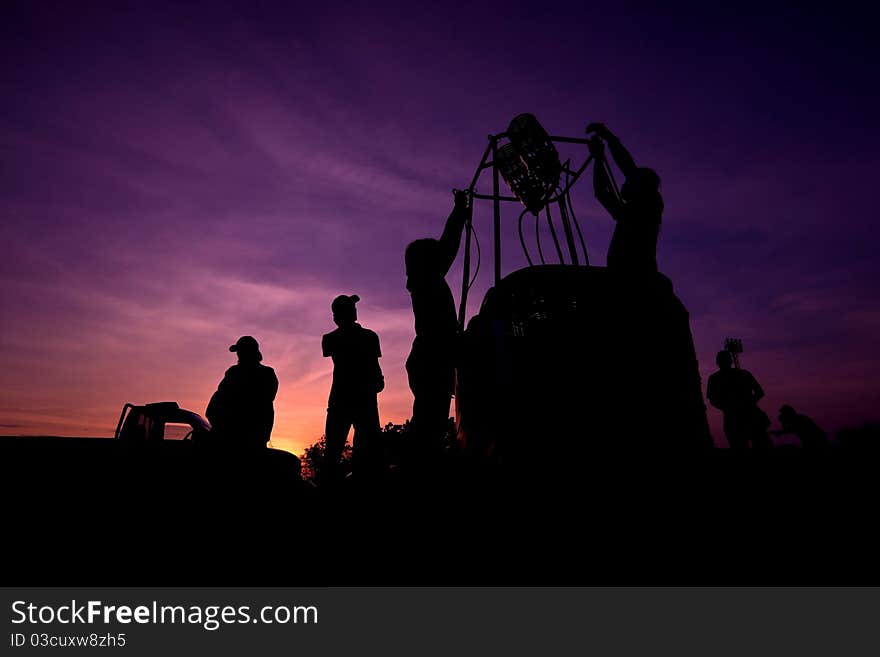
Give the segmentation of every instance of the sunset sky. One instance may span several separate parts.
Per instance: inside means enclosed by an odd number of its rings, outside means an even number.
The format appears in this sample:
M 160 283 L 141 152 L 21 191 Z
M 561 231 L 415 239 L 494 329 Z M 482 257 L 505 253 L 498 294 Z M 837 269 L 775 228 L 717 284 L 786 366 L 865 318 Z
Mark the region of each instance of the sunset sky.
M 387 386 L 379 401 L 382 421 L 402 422 L 412 409 L 403 365 L 414 333 L 402 259 L 407 242 L 438 234 L 453 202 L 450 189 L 467 185 L 490 133 L 503 131 L 514 114 L 533 111 L 552 134 L 580 136 L 589 121 L 605 121 L 643 164 L 660 172 L 665 203 L 658 262 L 689 309 L 704 383 L 726 336 L 744 338 L 744 362 L 768 391 L 763 407 L 772 415 L 786 401 L 832 430 L 880 417 L 880 331 L 878 233 L 877 38 L 866 14 L 828 2 L 824 13 L 795 4 L 771 10 L 766 3 L 731 3 L 728 9 L 670 4 L 586 3 L 413 4 L 256 2 L 228 3 L 5 3 L 0 11 L 0 226 L 4 247 L 0 293 L 0 434 L 111 435 L 122 403 L 173 400 L 200 413 L 234 356 L 226 349 L 241 335 L 254 334 L 280 379 L 273 446 L 299 451 L 322 435 L 332 363 L 321 357 L 320 336 L 331 329 L 330 300 L 339 293 L 360 294 L 360 321 L 380 335 Z M 573 196 L 594 264 L 603 264 L 613 225 L 584 181 Z M 474 218 L 485 258 L 469 309 L 475 312 L 490 280 L 490 207 L 478 204 Z M 507 273 L 526 264 L 516 240 L 515 208 L 507 208 L 503 269 Z M 708 411 L 717 445 L 725 445 L 717 410 Z M 460 260 L 450 279 L 457 297 Z

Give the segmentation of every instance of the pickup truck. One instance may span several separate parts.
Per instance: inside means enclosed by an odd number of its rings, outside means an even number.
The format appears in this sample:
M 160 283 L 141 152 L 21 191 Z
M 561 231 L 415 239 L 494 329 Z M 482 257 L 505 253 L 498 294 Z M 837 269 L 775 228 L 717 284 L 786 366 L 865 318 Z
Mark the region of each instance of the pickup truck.
M 17 474 L 26 478 L 32 486 L 41 481 L 54 488 L 57 481 L 66 481 L 78 489 L 100 482 L 113 482 L 127 486 L 139 480 L 154 489 L 159 486 L 166 490 L 181 488 L 221 489 L 232 484 L 265 487 L 284 491 L 302 486 L 300 460 L 292 453 L 272 448 L 243 450 L 213 443 L 210 424 L 197 413 L 182 408 L 174 401 L 139 405 L 127 403 L 123 406 L 113 438 L 77 438 L 42 436 L 0 438 L 0 459 L 15 466 Z

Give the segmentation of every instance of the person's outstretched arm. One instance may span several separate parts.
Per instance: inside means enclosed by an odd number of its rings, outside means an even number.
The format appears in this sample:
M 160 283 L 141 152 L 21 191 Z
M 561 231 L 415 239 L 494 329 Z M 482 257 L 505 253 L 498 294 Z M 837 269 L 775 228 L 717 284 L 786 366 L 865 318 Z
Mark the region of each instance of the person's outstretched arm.
M 466 191 L 455 191 L 455 205 L 445 224 L 444 230 L 439 240 L 439 259 L 438 263 L 443 276 L 447 274 L 457 255 L 459 248 L 464 227 L 472 211 Z
M 593 167 L 593 178 L 594 192 L 597 199 L 615 220 L 619 220 L 620 216 L 621 206 L 620 202 L 613 190 L 611 181 L 604 165 L 604 147 L 602 142 L 598 137 L 594 137 L 591 141 L 589 147 L 594 158 Z
M 616 135 L 615 135 L 602 123 L 591 123 L 587 128 L 587 133 L 593 133 L 605 140 L 615 162 L 625 177 L 628 177 L 638 168 L 631 154 L 622 144 Z

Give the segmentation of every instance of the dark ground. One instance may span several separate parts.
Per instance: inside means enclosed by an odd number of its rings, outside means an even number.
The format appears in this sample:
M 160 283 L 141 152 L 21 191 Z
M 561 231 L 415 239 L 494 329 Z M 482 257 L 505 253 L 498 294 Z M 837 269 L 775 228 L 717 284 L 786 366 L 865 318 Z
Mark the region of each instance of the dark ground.
M 369 486 L 352 480 L 334 491 L 297 484 L 280 469 L 254 458 L 194 455 L 186 458 L 160 450 L 130 450 L 114 454 L 73 448 L 48 450 L 27 441 L 3 442 L 0 464 L 3 485 L 4 585 L 406 585 L 743 584 L 880 585 L 879 542 L 875 528 L 880 487 L 876 473 L 877 454 L 852 450 L 709 451 L 674 454 L 581 453 L 554 469 L 544 461 L 540 472 L 498 474 L 457 468 L 434 474 L 399 475 Z

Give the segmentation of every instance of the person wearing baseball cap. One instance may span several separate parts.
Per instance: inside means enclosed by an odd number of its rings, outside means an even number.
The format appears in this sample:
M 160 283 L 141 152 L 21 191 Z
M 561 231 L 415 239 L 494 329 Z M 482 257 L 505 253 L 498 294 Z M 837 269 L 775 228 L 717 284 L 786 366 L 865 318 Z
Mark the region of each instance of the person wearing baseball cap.
M 238 363 L 228 369 L 208 405 L 206 416 L 212 427 L 212 432 L 218 440 L 231 446 L 250 447 L 265 447 L 270 438 L 274 422 L 274 401 L 278 388 L 278 380 L 273 368 L 261 364 L 263 358 L 256 339 L 251 336 L 241 336 L 228 350 L 238 355 Z
M 380 431 L 377 396 L 384 388 L 384 378 L 378 360 L 381 356 L 378 334 L 358 324 L 356 304 L 360 299 L 357 295 L 339 295 L 331 303 L 332 318 L 338 328 L 322 337 L 322 355 L 333 359 L 333 377 L 328 403 L 325 431 L 325 449 L 322 478 L 331 480 L 341 474 L 339 467 L 347 436 L 351 427 L 354 426 L 353 451 L 353 472 L 373 472 L 381 466 Z
M 229 351 L 238 354 L 240 359 L 243 355 L 246 360 L 251 360 L 262 361 L 262 355 L 259 350 L 258 342 L 251 336 L 242 336 L 234 344 L 229 347 Z

